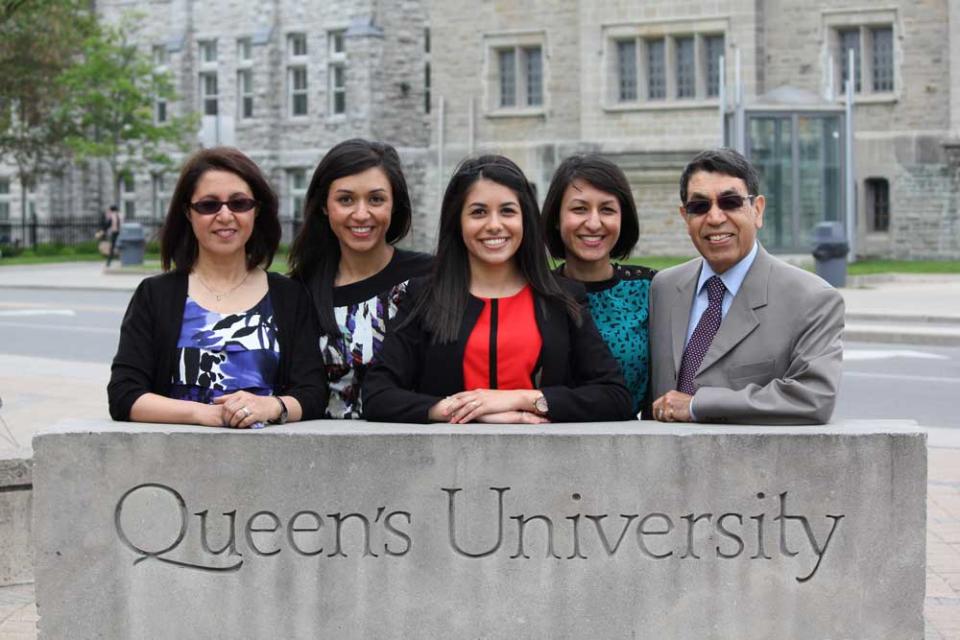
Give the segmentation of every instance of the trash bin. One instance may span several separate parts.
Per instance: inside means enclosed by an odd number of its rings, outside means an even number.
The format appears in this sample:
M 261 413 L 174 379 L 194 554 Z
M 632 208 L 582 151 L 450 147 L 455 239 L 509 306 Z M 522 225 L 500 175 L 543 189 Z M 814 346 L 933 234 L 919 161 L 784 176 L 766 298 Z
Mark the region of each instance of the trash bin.
M 835 287 L 842 287 L 846 285 L 847 265 L 846 258 L 849 252 L 849 245 L 847 241 L 843 225 L 839 222 L 830 221 L 817 224 L 813 232 L 813 247 L 812 251 L 815 263 L 815 273 L 831 285 Z
M 145 235 L 143 227 L 140 223 L 134 222 L 122 223 L 117 240 L 117 247 L 119 251 L 122 266 L 131 266 L 143 264 L 145 250 Z

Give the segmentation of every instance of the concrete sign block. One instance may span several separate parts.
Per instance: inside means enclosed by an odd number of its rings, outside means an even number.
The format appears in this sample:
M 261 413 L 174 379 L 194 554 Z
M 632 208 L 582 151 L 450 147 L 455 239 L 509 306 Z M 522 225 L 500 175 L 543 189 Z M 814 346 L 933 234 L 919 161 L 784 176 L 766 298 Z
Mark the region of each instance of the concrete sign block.
M 413 426 L 324 421 L 244 432 L 185 427 L 75 423 L 34 438 L 34 529 L 41 638 L 563 638 L 914 639 L 924 636 L 926 446 L 923 431 L 904 422 L 850 423 L 811 428 L 663 425 L 628 423 L 527 426 Z

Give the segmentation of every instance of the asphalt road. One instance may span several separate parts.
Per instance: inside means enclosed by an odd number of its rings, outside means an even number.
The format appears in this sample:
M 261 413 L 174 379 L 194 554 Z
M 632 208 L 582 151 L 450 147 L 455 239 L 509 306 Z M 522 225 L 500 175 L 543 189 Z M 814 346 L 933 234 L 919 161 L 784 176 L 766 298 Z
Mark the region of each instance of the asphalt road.
M 956 405 L 960 394 L 960 348 L 847 343 L 845 352 L 844 373 L 835 418 L 915 419 L 923 426 L 960 428 L 960 411 Z M 119 326 L 131 293 L 107 291 L 7 289 L 0 287 L 0 355 L 31 356 L 78 363 L 109 363 L 116 349 Z

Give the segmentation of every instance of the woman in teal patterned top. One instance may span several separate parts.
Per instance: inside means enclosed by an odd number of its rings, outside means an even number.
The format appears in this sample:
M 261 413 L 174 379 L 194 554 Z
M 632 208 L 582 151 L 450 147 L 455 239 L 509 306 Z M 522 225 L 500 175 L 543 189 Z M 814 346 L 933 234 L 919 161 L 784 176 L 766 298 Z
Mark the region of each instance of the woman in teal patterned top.
M 629 256 L 639 237 L 638 216 L 629 183 L 618 166 L 598 155 L 579 155 L 565 159 L 555 172 L 544 202 L 541 218 L 547 245 L 554 258 L 566 260 L 556 274 L 582 282 L 587 290 L 591 313 L 602 336 L 621 367 L 638 413 L 648 405 L 649 353 L 648 330 L 650 281 L 656 272 L 649 268 L 615 263 L 611 259 L 623 259 Z

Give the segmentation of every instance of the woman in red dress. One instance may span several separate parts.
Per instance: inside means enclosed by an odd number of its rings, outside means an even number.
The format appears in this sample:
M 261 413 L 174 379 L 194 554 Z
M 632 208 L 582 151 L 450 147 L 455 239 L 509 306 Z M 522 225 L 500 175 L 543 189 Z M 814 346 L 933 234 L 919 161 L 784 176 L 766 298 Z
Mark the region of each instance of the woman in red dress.
M 432 275 L 414 280 L 384 343 L 378 362 L 369 370 L 364 386 L 364 417 L 370 420 L 421 423 L 433 421 L 454 423 L 479 422 L 528 423 L 631 419 L 632 403 L 620 371 L 584 306 L 586 297 L 581 284 L 556 279 L 549 270 L 532 187 L 516 164 L 502 156 L 484 156 L 461 163 L 451 180 L 443 197 L 438 245 Z

